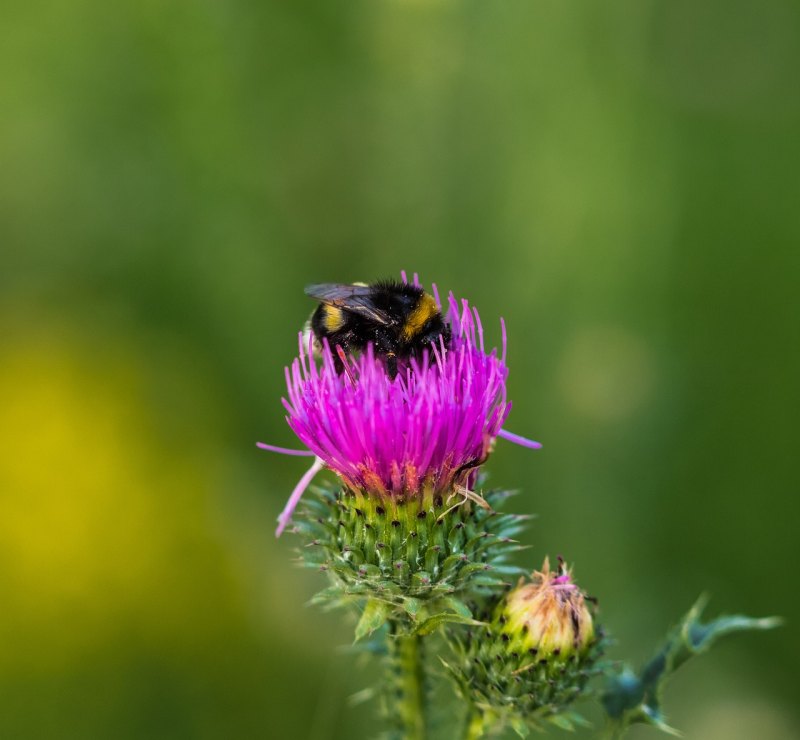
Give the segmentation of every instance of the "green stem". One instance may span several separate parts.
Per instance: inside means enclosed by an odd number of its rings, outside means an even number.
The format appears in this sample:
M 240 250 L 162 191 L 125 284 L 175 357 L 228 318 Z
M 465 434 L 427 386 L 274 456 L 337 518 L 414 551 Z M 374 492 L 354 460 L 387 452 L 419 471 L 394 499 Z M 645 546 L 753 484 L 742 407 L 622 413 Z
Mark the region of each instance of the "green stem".
M 426 734 L 423 657 L 422 652 L 422 638 L 417 635 L 398 634 L 394 624 L 389 639 L 389 653 L 392 660 L 393 679 L 392 683 L 396 689 L 396 695 L 388 697 L 388 709 L 403 740 L 425 740 Z
M 485 728 L 484 716 L 473 704 L 467 717 L 467 725 L 465 731 L 465 740 L 478 740 L 484 736 Z

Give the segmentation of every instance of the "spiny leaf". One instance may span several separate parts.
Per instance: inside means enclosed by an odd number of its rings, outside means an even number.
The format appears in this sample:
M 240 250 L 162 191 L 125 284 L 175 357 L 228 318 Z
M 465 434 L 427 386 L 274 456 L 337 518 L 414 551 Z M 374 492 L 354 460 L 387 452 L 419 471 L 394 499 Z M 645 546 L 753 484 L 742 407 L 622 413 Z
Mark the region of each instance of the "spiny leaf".
M 414 629 L 413 634 L 424 636 L 432 633 L 437 629 L 444 624 L 465 624 L 475 626 L 483 626 L 482 622 L 453 613 L 446 612 L 437 614 L 424 620 Z
M 357 707 L 373 699 L 378 693 L 378 687 L 368 687 L 357 692 L 348 697 L 347 702 L 350 707 Z
M 355 642 L 359 641 L 362 638 L 371 634 L 385 623 L 391 611 L 391 605 L 378 599 L 372 598 L 367 601 L 355 630 Z
M 462 601 L 454 597 L 446 597 L 441 600 L 443 604 L 457 614 L 465 618 L 470 619 L 473 617 L 472 613 L 468 606 Z
M 573 727 L 580 727 L 587 728 L 592 727 L 592 723 L 575 710 L 568 710 L 561 713 L 559 716 L 566 719 L 571 723 Z
M 702 595 L 681 621 L 669 634 L 663 646 L 638 674 L 626 667 L 616 675 L 611 676 L 602 698 L 602 703 L 610 721 L 608 735 L 613 738 L 620 738 L 631 724 L 645 723 L 671 734 L 679 734 L 668 725 L 661 710 L 661 695 L 667 679 L 684 663 L 693 656 L 705 652 L 722 636 L 736 632 L 771 629 L 781 624 L 780 618 L 769 618 L 757 619 L 738 615 L 721 617 L 704 624 L 699 619 L 707 599 Z
M 338 600 L 343 596 L 344 592 L 341 586 L 335 585 L 324 589 L 313 596 L 307 603 L 309 605 L 319 605 L 328 603 L 333 600 Z
M 422 605 L 419 599 L 411 597 L 405 597 L 402 602 L 402 606 L 405 612 L 413 619 L 415 619 Z
M 530 733 L 530 729 L 529 725 L 526 721 L 521 718 L 513 717 L 510 721 L 510 725 L 517 735 L 522 738 L 526 738 Z
M 577 726 L 590 726 L 588 722 L 580 715 L 572 710 L 551 715 L 546 718 L 548 722 L 566 731 L 574 731 Z

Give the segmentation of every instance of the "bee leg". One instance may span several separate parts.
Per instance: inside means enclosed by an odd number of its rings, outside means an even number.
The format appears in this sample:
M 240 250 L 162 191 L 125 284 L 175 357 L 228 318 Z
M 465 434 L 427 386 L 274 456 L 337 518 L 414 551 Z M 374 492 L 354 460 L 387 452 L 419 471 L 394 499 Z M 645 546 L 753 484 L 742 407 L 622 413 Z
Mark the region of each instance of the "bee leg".
M 390 379 L 394 380 L 398 372 L 398 364 L 396 354 L 394 350 L 396 347 L 396 343 L 388 332 L 380 330 L 375 332 L 375 345 L 376 353 L 384 359 L 385 365 Z
M 398 365 L 397 358 L 394 352 L 390 352 L 386 354 L 386 359 L 387 371 L 390 379 L 394 380 L 397 375 L 398 371 Z

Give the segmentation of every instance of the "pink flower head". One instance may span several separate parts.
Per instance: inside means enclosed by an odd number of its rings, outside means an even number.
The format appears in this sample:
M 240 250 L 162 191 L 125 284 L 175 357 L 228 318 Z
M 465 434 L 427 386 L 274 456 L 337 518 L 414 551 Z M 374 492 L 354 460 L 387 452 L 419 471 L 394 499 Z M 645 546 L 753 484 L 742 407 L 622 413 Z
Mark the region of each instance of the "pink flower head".
M 278 535 L 282 532 L 308 483 L 323 466 L 335 472 L 347 487 L 381 496 L 415 495 L 425 486 L 440 492 L 451 492 L 456 485 L 467 485 L 477 468 L 486 460 L 498 435 L 535 449 L 541 445 L 502 430 L 512 404 L 506 399 L 506 332 L 502 322 L 502 351 L 485 352 L 482 326 L 477 311 L 464 300 L 459 303 L 451 292 L 447 317 L 452 329 L 452 340 L 447 348 L 443 341 L 420 357 L 412 357 L 392 381 L 371 345 L 358 357 L 350 358 L 345 373 L 337 374 L 332 349 L 324 342 L 319 366 L 301 338 L 299 355 L 286 370 L 288 399 L 283 399 L 289 425 L 309 451 L 291 451 L 258 442 L 261 448 L 286 453 L 315 455 L 315 463 L 298 484 L 279 518 Z

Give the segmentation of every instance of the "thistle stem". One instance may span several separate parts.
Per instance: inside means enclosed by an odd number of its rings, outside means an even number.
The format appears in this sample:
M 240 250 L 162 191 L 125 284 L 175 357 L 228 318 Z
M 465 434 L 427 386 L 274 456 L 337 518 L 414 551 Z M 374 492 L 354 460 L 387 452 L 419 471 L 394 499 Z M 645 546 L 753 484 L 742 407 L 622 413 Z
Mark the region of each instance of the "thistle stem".
M 402 740 L 425 740 L 426 734 L 423 657 L 422 648 L 422 638 L 417 635 L 399 634 L 396 625 L 392 625 L 391 634 L 389 638 L 389 652 L 393 674 L 393 684 L 396 690 L 396 695 L 388 697 L 388 707 L 389 713 Z
M 484 716 L 476 707 L 472 706 L 467 716 L 465 732 L 464 736 L 465 740 L 478 740 L 484 736 L 485 728 Z

